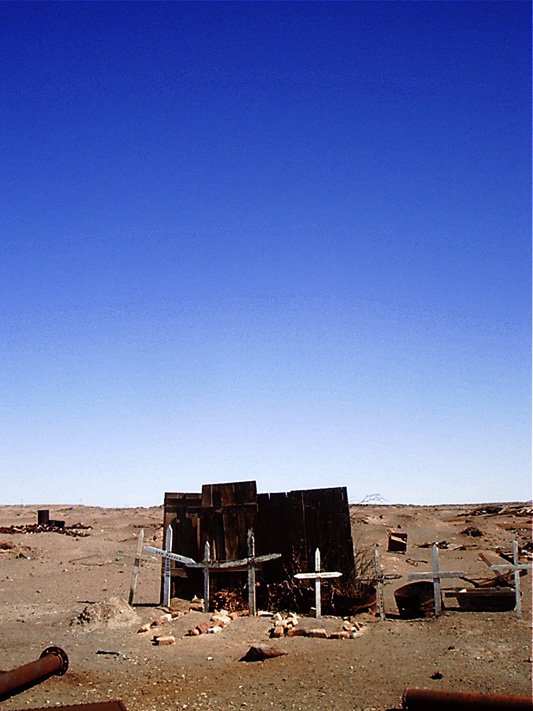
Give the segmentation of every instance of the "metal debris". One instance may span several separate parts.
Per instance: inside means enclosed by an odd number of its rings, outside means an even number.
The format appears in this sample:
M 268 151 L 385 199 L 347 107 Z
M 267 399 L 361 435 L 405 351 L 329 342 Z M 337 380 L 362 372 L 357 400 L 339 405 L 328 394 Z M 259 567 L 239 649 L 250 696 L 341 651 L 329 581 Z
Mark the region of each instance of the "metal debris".
M 533 709 L 533 700 L 529 697 L 525 697 L 502 695 L 494 695 L 462 692 L 440 691 L 428 689 L 407 688 L 404 693 L 402 700 L 403 708 L 412 711 L 425 711 L 429 709 L 433 711 L 468 708 L 485 709 L 492 709 L 506 711 L 513 709 Z
M 20 692 L 43 681 L 53 675 L 63 675 L 67 671 L 69 662 L 67 654 L 60 647 L 49 647 L 44 650 L 38 660 L 33 661 L 9 671 L 0 673 L 0 701 L 8 699 L 15 694 Z

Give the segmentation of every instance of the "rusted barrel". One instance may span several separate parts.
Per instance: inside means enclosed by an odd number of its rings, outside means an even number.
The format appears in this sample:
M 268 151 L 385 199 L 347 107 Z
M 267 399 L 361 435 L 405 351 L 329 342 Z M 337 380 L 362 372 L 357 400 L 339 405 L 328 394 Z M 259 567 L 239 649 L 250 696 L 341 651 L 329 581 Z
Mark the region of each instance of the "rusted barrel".
M 422 580 L 409 583 L 397 589 L 394 593 L 395 600 L 401 617 L 406 619 L 431 616 L 434 612 L 434 587 L 432 582 Z
M 525 697 L 502 695 L 492 695 L 464 692 L 439 691 L 428 689 L 413 689 L 407 688 L 404 693 L 402 701 L 403 708 L 409 711 L 444 711 L 452 709 L 475 709 L 479 711 L 487 711 L 520 709 L 531 711 L 533 707 L 533 700 L 529 697 Z
M 58 647 L 49 647 L 43 651 L 39 659 L 28 663 L 12 670 L 0 673 L 0 701 L 5 699 L 35 684 L 40 682 L 53 675 L 62 675 L 68 670 L 68 657 L 64 650 Z

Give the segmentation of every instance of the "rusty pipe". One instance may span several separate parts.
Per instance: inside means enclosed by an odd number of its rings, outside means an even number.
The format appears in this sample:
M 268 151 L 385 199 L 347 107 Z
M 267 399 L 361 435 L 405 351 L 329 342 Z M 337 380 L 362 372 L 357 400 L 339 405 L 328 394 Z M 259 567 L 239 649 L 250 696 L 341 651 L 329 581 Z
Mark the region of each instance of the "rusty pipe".
M 501 695 L 493 695 L 465 692 L 440 691 L 429 689 L 407 688 L 404 692 L 402 700 L 402 707 L 411 711 L 444 711 L 452 709 L 475 709 L 479 711 L 487 711 L 521 709 L 531 711 L 533 707 L 533 700 L 529 697 Z
M 49 647 L 42 652 L 39 659 L 18 667 L 12 670 L 0 673 L 0 701 L 5 699 L 38 683 L 53 675 L 62 675 L 68 670 L 68 657 L 64 650 L 58 647 Z

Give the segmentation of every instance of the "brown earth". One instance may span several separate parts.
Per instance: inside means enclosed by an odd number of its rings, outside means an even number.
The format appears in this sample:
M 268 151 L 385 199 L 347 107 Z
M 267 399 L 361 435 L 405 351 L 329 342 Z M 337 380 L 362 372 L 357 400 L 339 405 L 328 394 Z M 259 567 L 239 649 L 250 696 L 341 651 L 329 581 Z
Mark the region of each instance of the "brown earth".
M 134 611 L 125 610 L 138 531 L 143 526 L 146 532 L 145 544 L 162 545 L 162 508 L 109 509 L 74 506 L 0 506 L 0 527 L 36 523 L 36 508 L 49 508 L 51 518 L 92 526 L 75 537 L 52 532 L 0 534 L 0 669 L 7 670 L 37 658 L 45 647 L 61 646 L 69 655 L 70 667 L 65 676 L 52 678 L 1 703 L 1 711 L 121 698 L 129 710 L 205 709 L 398 709 L 404 688 L 413 686 L 492 693 L 529 695 L 531 691 L 531 574 L 522 578 L 523 619 L 518 620 L 513 612 L 466 612 L 448 608 L 439 619 L 399 620 L 393 594 L 394 589 L 406 583 L 406 578 L 388 581 L 385 588 L 386 622 L 368 613 L 352 618 L 363 624 L 363 633 L 355 639 L 341 640 L 295 637 L 273 640 L 288 655 L 251 664 L 238 661 L 252 644 L 269 644 L 270 619 L 239 617 L 219 634 L 188 637 L 185 632 L 210 616 L 200 612 L 189 612 L 146 633 L 137 633 L 141 624 L 159 617 L 160 560 L 146 557 L 141 567 Z M 431 569 L 431 549 L 419 545 L 444 540 L 449 547 L 440 551 L 442 569 L 465 571 L 471 580 L 492 576 L 490 569 L 478 556 L 482 550 L 497 561 L 496 547 L 510 548 L 513 538 L 523 544 L 531 542 L 531 509 L 528 505 L 506 505 L 501 512 L 474 514 L 475 506 L 408 506 L 371 504 L 352 506 L 353 536 L 359 559 L 367 560 L 375 543 L 380 543 L 384 573 L 407 574 Z M 387 553 L 387 530 L 399 527 L 409 535 L 407 554 Z M 299 626 L 340 631 L 343 620 L 332 616 L 318 620 L 301 617 Z M 176 643 L 169 646 L 152 646 L 151 639 L 157 633 L 175 635 Z M 91 607 L 84 614 L 86 624 L 77 624 L 78 615 L 91 603 L 102 603 L 116 597 L 118 601 Z M 469 585 L 461 580 L 446 580 L 445 588 Z M 472 536 L 460 533 L 469 527 L 478 528 L 482 535 Z M 456 605 L 453 599 L 444 597 L 446 607 Z M 184 600 L 177 605 L 190 609 Z

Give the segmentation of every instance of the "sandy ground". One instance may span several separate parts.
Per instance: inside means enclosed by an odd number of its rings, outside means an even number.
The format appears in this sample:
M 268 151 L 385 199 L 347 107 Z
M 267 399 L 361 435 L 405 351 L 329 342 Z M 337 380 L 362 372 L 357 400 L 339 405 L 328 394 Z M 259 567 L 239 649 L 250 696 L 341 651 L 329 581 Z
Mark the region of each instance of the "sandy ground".
M 0 669 L 7 670 L 37 658 L 47 645 L 61 646 L 71 659 L 66 675 L 52 678 L 1 703 L 2 711 L 121 698 L 130 711 L 201 709 L 399 709 L 404 688 L 416 686 L 439 689 L 530 695 L 531 689 L 531 573 L 522 579 L 524 617 L 518 621 L 513 612 L 466 612 L 448 608 L 439 619 L 398 620 L 393 590 L 406 582 L 406 577 L 386 583 L 385 600 L 388 616 L 384 623 L 367 613 L 355 617 L 364 627 L 357 639 L 340 640 L 297 637 L 269 640 L 270 619 L 239 617 L 219 634 L 188 637 L 185 632 L 210 616 L 200 612 L 190 612 L 149 632 L 137 633 L 140 626 L 159 617 L 160 560 L 146 558 L 141 566 L 134 611 L 123 627 L 117 618 L 80 625 L 72 623 L 87 605 L 114 597 L 127 601 L 137 533 L 144 526 L 147 544 L 162 545 L 162 508 L 113 509 L 43 505 L 35 506 L 0 506 L 0 527 L 35 523 L 37 508 L 50 508 L 51 517 L 90 526 L 86 536 L 73 537 L 53 532 L 0 534 Z M 497 559 L 496 547 L 510 548 L 512 540 L 531 541 L 531 516 L 515 505 L 498 514 L 472 515 L 473 505 L 429 507 L 362 505 L 351 508 L 355 549 L 363 554 L 379 542 L 384 572 L 402 574 L 430 570 L 431 550 L 420 545 L 445 540 L 451 548 L 440 551 L 442 569 L 463 570 L 473 579 L 492 575 L 479 556 L 481 550 Z M 274 644 L 289 654 L 262 662 L 246 663 L 238 661 L 252 644 Z M 406 555 L 386 552 L 388 530 L 400 526 L 410 536 Z M 306 628 L 324 627 L 331 632 L 342 629 L 342 618 L 328 617 L 318 621 L 303 616 L 299 624 Z M 153 646 L 151 640 L 156 633 L 175 635 L 176 643 L 170 646 Z M 472 525 L 482 533 L 476 538 L 460 533 Z M 450 579 L 445 586 L 458 587 L 466 583 Z

